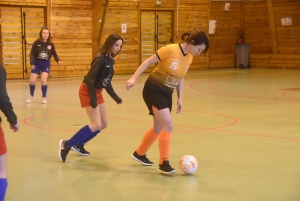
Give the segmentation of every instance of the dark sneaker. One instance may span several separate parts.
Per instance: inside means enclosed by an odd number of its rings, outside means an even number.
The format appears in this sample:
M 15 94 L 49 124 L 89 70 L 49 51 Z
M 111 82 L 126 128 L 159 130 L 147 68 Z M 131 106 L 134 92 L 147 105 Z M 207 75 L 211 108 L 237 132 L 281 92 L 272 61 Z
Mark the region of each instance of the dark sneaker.
M 65 140 L 60 140 L 59 143 L 59 157 L 64 163 L 65 161 L 70 149 L 69 145 L 68 147 Z
M 159 165 L 159 169 L 158 171 L 164 174 L 169 175 L 173 174 L 177 171 L 171 167 L 169 163 L 169 161 L 163 161 L 163 163 Z
M 90 152 L 86 151 L 84 147 L 84 145 L 75 145 L 71 147 L 71 150 L 74 151 L 79 154 L 83 156 L 89 156 L 90 154 Z
M 146 166 L 152 166 L 155 164 L 149 160 L 146 156 L 147 155 L 139 156 L 136 151 L 131 155 L 131 156 L 133 160 L 137 161 L 141 163 Z

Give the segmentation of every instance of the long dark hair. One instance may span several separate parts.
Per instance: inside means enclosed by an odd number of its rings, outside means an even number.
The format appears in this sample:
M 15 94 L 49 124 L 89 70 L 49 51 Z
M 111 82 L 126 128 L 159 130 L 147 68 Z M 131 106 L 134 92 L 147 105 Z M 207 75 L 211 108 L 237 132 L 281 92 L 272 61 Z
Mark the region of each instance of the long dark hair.
M 48 30 L 49 32 L 49 35 L 47 41 L 49 44 L 51 41 L 51 36 L 50 38 L 51 34 L 49 29 L 47 29 L 49 28 L 45 26 L 41 28 L 39 35 L 39 42 L 41 42 L 42 44 L 43 40 L 42 35 L 43 30 Z
M 207 36 L 204 31 L 196 30 L 198 31 L 189 32 L 185 32 L 181 35 L 181 39 L 187 43 L 190 44 L 195 45 L 199 45 L 203 44 L 207 47 L 201 52 L 204 54 L 208 51 L 209 47 L 209 41 Z
M 123 38 L 117 34 L 110 34 L 106 39 L 104 43 L 100 49 L 100 52 L 103 54 L 112 55 L 110 56 L 114 57 L 118 54 L 115 55 L 111 53 L 111 50 L 113 46 L 118 40 L 122 40 L 122 46 L 123 44 Z M 119 52 L 121 51 L 122 47 L 121 45 L 121 48 Z

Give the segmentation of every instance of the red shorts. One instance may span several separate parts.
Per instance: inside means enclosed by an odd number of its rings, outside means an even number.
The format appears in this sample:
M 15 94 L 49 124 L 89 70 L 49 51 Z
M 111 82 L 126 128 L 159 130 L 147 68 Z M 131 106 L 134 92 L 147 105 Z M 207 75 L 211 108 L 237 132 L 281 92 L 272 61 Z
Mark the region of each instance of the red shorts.
M 0 156 L 4 155 L 3 154 L 7 153 L 7 149 L 4 137 L 4 134 L 0 123 Z
M 90 103 L 90 97 L 88 92 L 88 88 L 86 84 L 84 83 L 83 82 L 80 86 L 79 92 L 79 96 L 81 105 L 82 108 L 86 107 L 91 106 Z M 104 103 L 104 100 L 102 94 L 102 90 L 104 89 L 96 89 L 96 91 L 97 101 L 98 105 Z

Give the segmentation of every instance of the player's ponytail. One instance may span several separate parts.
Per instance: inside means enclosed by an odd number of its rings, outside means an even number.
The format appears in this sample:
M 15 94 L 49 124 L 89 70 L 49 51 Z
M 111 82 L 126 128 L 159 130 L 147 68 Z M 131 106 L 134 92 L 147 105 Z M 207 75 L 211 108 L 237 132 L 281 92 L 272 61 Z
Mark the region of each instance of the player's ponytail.
M 186 36 L 188 36 L 187 39 L 190 35 L 190 32 L 185 32 L 181 35 L 181 39 L 184 41 L 186 41 Z

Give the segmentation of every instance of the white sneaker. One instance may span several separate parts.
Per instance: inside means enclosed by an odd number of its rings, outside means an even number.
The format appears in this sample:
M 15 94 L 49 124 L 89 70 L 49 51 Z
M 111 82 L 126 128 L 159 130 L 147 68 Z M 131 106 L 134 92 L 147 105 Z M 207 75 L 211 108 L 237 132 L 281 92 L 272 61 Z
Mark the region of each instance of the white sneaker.
M 42 104 L 47 104 L 47 100 L 44 96 L 42 99 Z
M 34 96 L 29 96 L 31 97 L 27 99 L 26 102 L 26 103 L 30 103 L 33 102 L 34 98 Z

